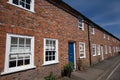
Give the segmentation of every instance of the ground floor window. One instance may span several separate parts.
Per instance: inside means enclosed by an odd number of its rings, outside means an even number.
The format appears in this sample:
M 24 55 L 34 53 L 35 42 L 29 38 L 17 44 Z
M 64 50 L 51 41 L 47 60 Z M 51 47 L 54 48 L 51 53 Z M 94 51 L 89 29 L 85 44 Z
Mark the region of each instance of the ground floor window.
M 58 40 L 56 39 L 51 39 L 48 38 L 44 39 L 44 63 L 45 65 L 50 64 L 57 63 L 58 61 Z
M 95 56 L 96 56 L 96 44 L 92 44 L 92 55 Z
M 30 36 L 17 35 L 13 34 L 7 34 L 6 47 L 6 53 L 5 64 L 5 68 L 4 72 L 7 73 L 18 71 L 23 70 L 25 69 L 34 67 L 34 37 Z
M 100 55 L 100 45 L 97 46 L 98 55 Z
M 80 58 L 85 58 L 86 57 L 85 52 L 85 43 L 81 42 L 79 44 L 79 48 L 80 52 L 79 50 L 80 56 Z

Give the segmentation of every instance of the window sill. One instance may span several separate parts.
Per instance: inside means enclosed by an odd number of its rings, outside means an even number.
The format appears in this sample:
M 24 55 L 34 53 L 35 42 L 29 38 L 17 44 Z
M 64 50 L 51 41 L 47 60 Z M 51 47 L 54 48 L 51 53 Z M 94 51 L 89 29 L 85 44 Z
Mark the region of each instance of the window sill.
M 35 13 L 35 11 L 34 10 L 30 10 L 22 7 L 18 5 L 13 4 L 9 2 L 7 2 L 7 3 L 15 6 L 25 10 L 30 12 Z
M 58 61 L 54 62 L 50 62 L 42 64 L 42 66 L 53 65 L 54 64 L 58 64 L 60 62 Z
M 81 59 L 85 59 L 87 57 L 80 57 Z
M 36 66 L 27 66 L 21 69 L 17 69 L 6 71 L 2 72 L 1 75 L 4 75 L 17 72 L 27 70 L 36 68 Z
M 95 56 L 97 55 L 92 55 Z

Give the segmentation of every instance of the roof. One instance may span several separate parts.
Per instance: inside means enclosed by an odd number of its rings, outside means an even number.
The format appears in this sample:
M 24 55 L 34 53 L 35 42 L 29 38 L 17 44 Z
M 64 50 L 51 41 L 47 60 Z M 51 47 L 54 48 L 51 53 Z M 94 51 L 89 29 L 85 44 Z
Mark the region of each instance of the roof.
M 120 39 L 109 32 L 101 27 L 101 26 L 95 23 L 91 20 L 78 11 L 73 8 L 63 1 L 61 0 L 45 0 L 51 3 L 60 8 L 69 13 L 77 18 L 80 16 L 90 24 L 92 24 L 96 26 L 98 27 L 96 28 L 98 28 L 103 31 L 103 32 L 108 34 L 120 41 Z

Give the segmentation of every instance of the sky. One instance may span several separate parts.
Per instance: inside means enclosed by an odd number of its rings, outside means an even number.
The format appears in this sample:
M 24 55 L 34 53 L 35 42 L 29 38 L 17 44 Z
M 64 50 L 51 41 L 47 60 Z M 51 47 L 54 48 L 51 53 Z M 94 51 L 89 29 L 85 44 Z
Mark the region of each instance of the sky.
M 91 20 L 102 27 L 103 28 L 114 35 L 120 39 L 120 0 L 62 0 L 73 8 L 78 11 Z

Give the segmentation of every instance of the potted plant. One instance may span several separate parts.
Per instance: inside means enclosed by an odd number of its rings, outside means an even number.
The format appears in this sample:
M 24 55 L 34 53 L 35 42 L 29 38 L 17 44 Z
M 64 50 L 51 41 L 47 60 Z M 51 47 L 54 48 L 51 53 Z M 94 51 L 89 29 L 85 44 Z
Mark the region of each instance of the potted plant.
M 65 65 L 63 70 L 62 71 L 62 76 L 65 76 L 70 77 L 72 72 L 74 68 L 74 66 L 72 62 L 69 63 Z
M 82 70 L 82 60 L 79 58 L 78 57 L 77 64 L 78 70 Z
M 52 72 L 47 76 L 46 75 L 45 80 L 56 80 L 55 77 Z

